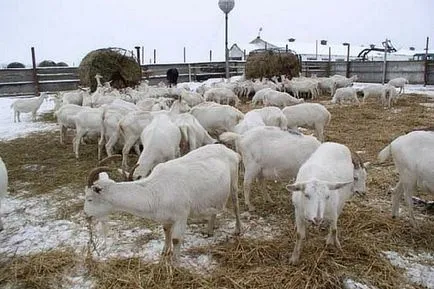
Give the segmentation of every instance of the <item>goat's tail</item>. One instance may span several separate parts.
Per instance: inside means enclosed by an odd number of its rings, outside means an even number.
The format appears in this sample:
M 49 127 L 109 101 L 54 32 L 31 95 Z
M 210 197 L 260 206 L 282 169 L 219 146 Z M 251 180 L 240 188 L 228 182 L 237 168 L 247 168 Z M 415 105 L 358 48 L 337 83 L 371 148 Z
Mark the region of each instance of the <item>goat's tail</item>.
M 382 149 L 378 155 L 378 160 L 380 163 L 384 163 L 391 155 L 391 144 L 390 144 L 383 149 Z

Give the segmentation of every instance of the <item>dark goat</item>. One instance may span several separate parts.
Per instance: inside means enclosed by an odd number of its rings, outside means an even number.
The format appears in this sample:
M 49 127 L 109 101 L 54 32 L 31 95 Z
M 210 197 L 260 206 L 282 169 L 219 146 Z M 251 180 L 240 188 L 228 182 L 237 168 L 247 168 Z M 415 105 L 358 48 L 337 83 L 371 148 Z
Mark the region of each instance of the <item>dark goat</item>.
M 169 87 L 172 87 L 174 84 L 176 87 L 179 74 L 178 70 L 175 68 L 171 68 L 167 70 L 166 74 L 166 78 L 168 82 Z

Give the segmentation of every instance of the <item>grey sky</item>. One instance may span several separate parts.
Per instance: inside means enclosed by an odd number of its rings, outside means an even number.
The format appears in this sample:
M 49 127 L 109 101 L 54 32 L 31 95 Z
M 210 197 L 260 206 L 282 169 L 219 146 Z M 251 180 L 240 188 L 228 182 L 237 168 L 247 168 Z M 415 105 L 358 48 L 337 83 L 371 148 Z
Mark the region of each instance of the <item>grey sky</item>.
M 114 46 L 132 50 L 135 45 L 144 46 L 146 63 L 152 56 L 152 49 L 157 48 L 157 62 L 183 62 L 183 46 L 187 51 L 187 61 L 207 61 L 209 57 L 209 50 L 213 50 L 213 60 L 224 60 L 224 15 L 218 7 L 218 0 L 172 0 L 168 1 L 124 0 L 0 0 L 0 26 L 2 31 L 0 41 L 0 64 L 15 61 L 31 64 L 30 47 L 34 45 L 38 62 L 47 59 L 66 62 L 70 65 L 78 65 L 81 60 L 89 51 L 99 48 Z M 296 38 L 296 41 L 313 42 L 318 39 L 326 39 L 331 43 L 349 42 L 353 44 L 380 44 L 387 36 L 397 48 L 413 46 L 420 50 L 424 48 L 427 36 L 430 36 L 430 50 L 434 45 L 434 21 L 432 15 L 434 8 L 434 0 L 363 0 L 359 1 L 347 0 L 305 0 L 301 1 L 279 0 L 262 1 L 256 0 L 235 0 L 235 7 L 229 16 L 229 45 L 235 42 L 241 47 L 257 36 L 259 27 L 264 28 L 261 35 L 264 40 L 282 42 L 291 37 Z

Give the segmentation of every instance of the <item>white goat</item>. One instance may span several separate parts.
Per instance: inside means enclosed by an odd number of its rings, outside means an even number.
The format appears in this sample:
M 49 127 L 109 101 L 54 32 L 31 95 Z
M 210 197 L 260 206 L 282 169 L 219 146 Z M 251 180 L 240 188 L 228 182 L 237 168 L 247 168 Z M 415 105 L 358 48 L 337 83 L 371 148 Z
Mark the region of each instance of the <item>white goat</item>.
M 248 112 L 245 116 L 251 112 L 255 112 L 259 114 L 261 117 L 263 121 L 266 126 L 275 126 L 281 128 L 282 130 L 286 130 L 287 128 L 287 121 L 286 117 L 283 113 L 282 110 L 277 107 L 271 106 L 267 107 L 265 107 L 258 109 L 254 109 Z
M 399 203 L 403 193 L 408 206 L 410 220 L 413 226 L 417 225 L 414 217 L 412 195 L 418 187 L 430 193 L 434 193 L 434 154 L 432 150 L 434 146 L 434 131 L 414 131 L 398 137 L 394 140 L 379 153 L 378 158 L 380 163 L 385 162 L 391 155 L 399 176 L 399 181 L 392 193 L 392 217 L 399 217 Z
M 355 88 L 351 87 L 342 87 L 344 88 L 339 88 L 336 90 L 334 95 L 331 101 L 332 104 L 336 103 L 341 104 L 345 101 L 355 102 L 356 104 L 360 106 L 360 103 L 357 97 L 357 92 Z
M 296 105 L 285 107 L 282 111 L 285 116 L 287 120 L 287 124 L 288 128 L 293 129 L 298 129 L 298 127 L 310 128 L 315 130 L 315 135 L 321 142 L 324 141 L 324 129 L 326 125 L 328 125 L 331 119 L 331 115 L 329 111 L 322 105 L 317 103 L 303 103 Z
M 213 101 L 217 103 L 222 104 L 238 106 L 239 102 L 239 99 L 232 90 L 226 87 L 214 87 L 216 88 L 211 88 L 204 93 L 204 100 L 207 101 Z
M 183 113 L 172 116 L 173 122 L 181 129 L 183 129 L 186 133 L 186 137 L 185 141 L 188 143 L 188 147 L 187 151 L 191 151 L 200 147 L 204 145 L 216 143 L 217 141 L 216 139 L 212 138 L 209 134 L 202 126 L 194 116 L 188 113 Z M 184 153 L 183 148 L 185 147 L 181 147 L 181 153 Z
M 7 195 L 8 183 L 8 174 L 7 169 L 1 157 L 0 158 L 0 210 L 1 208 L 2 199 Z M 0 231 L 4 230 L 3 229 L 3 224 L 0 215 Z
M 241 230 L 240 216 L 238 206 L 237 190 L 238 182 L 238 170 L 240 158 L 238 154 L 222 145 L 215 144 L 205 146 L 191 152 L 180 158 L 157 165 L 151 174 L 146 178 L 131 182 L 116 182 L 110 179 L 106 173 L 98 173 L 107 168 L 96 168 L 90 172 L 85 190 L 85 199 L 84 210 L 87 215 L 99 218 L 104 217 L 116 211 L 126 212 L 141 217 L 149 219 L 162 224 L 165 234 L 165 243 L 162 254 L 169 256 L 173 254 L 174 260 L 179 257 L 181 245 L 189 216 L 206 215 L 211 215 L 208 227 L 209 236 L 213 234 L 216 213 L 225 209 L 229 196 L 231 196 L 236 219 L 235 234 L 239 234 Z
M 349 87 L 353 85 L 353 82 L 357 80 L 358 79 L 357 75 L 353 75 L 352 77 L 348 78 L 344 76 L 338 75 L 334 75 L 331 77 L 336 83 L 336 88 L 340 88 Z
M 233 131 L 234 127 L 244 118 L 244 114 L 240 111 L 232 106 L 226 105 L 221 105 L 216 103 L 204 102 L 192 108 L 190 112 L 208 132 L 211 136 L 216 137 L 222 133 L 228 131 Z
M 140 141 L 140 136 L 145 127 L 146 127 L 152 122 L 153 116 L 150 112 L 144 111 L 133 111 L 128 114 L 121 119 L 118 124 L 116 132 L 109 140 L 106 145 L 106 150 L 108 155 L 111 156 L 113 153 L 113 147 L 120 137 L 122 137 L 124 141 L 124 145 L 122 151 L 122 166 L 125 170 L 128 166 L 128 155 L 132 147 L 134 146 L 136 154 L 140 155 L 139 143 Z
M 119 99 L 115 99 L 111 104 L 103 106 L 104 110 L 101 129 L 100 134 L 100 139 L 98 143 L 98 160 L 101 160 L 102 155 L 102 151 L 105 145 L 111 150 L 116 143 L 120 139 L 115 136 L 117 134 L 117 130 L 119 121 L 127 114 L 138 109 L 134 104 Z M 115 143 L 107 144 L 110 140 Z M 116 142 L 113 141 L 116 139 Z
M 238 134 L 243 134 L 251 129 L 257 127 L 264 126 L 266 125 L 261 116 L 258 112 L 254 111 L 250 111 L 245 114 L 245 115 L 243 119 L 233 128 L 233 132 L 237 133 Z
M 276 106 L 281 108 L 292 105 L 301 103 L 305 102 L 303 98 L 298 99 L 290 95 L 289 93 L 272 90 L 268 90 L 264 95 L 264 106 Z
M 181 92 L 181 99 L 187 102 L 190 107 L 192 107 L 201 103 L 204 102 L 204 99 L 200 93 L 183 90 Z
M 42 103 L 48 96 L 48 92 L 42 92 L 39 97 L 26 99 L 19 99 L 12 103 L 10 107 L 14 110 L 14 122 L 19 121 L 17 122 L 21 122 L 20 117 L 20 113 L 32 113 L 32 120 L 35 121 L 36 119 L 36 114 Z
M 409 82 L 406 78 L 400 77 L 399 78 L 395 78 L 390 80 L 388 83 L 389 84 L 395 87 L 400 89 L 399 92 L 399 94 L 404 93 L 404 88 L 406 83 L 407 85 Z
M 318 87 L 324 95 L 325 92 L 330 92 L 330 96 L 333 96 L 335 92 L 336 88 L 336 80 L 335 80 L 331 78 L 327 78 L 323 77 L 324 78 L 318 78 Z
M 75 129 L 76 127 L 75 122 L 75 118 L 78 113 L 83 109 L 83 106 L 81 106 L 74 104 L 63 104 L 58 110 L 54 112 L 55 117 L 56 115 L 58 126 L 59 124 L 60 138 L 60 144 L 64 144 L 67 134 L 67 129 Z
M 103 115 L 104 109 L 100 108 L 82 107 L 84 108 L 78 112 L 75 116 L 75 120 L 76 134 L 73 140 L 73 151 L 77 159 L 79 158 L 79 147 L 83 137 L 86 135 L 99 135 L 100 133 L 103 119 Z
M 187 139 L 187 132 L 173 123 L 168 114 L 159 114 L 154 114 L 153 119 L 149 125 L 142 131 L 140 138 L 143 145 L 143 150 L 140 155 L 137 164 L 138 166 L 134 172 L 133 179 L 137 179 L 146 177 L 156 165 L 176 158 L 181 155 L 180 150 L 181 138 Z
M 229 132 L 223 133 L 220 137 L 220 141 L 227 143 L 235 141 L 236 149 L 242 156 L 245 169 L 244 178 L 244 193 L 245 201 L 249 211 L 253 211 L 254 207 L 250 202 L 251 185 L 255 179 L 260 178 L 262 190 L 266 193 L 267 201 L 272 201 L 265 187 L 264 180 L 288 181 L 296 176 L 299 168 L 308 157 L 320 146 L 320 142 L 314 137 L 308 136 L 293 132 L 283 131 L 276 127 L 256 127 L 241 135 Z
M 354 192 L 365 189 L 366 176 L 366 172 L 364 168 L 360 167 L 356 170 L 362 170 L 364 173 L 362 178 L 356 180 L 354 172 L 356 169 L 353 164 L 351 151 L 345 146 L 337 143 L 327 142 L 321 145 L 306 161 L 300 168 L 294 184 L 287 185 L 286 189 L 292 193 L 292 201 L 295 211 L 295 218 L 297 231 L 296 242 L 290 263 L 297 264 L 301 253 L 303 240 L 305 239 L 307 222 L 311 222 L 316 225 L 320 225 L 325 220 L 331 221 L 328 237 L 326 243 L 334 245 L 340 249 L 341 248 L 337 232 L 337 224 L 338 218 L 342 211 L 346 201 L 352 197 Z

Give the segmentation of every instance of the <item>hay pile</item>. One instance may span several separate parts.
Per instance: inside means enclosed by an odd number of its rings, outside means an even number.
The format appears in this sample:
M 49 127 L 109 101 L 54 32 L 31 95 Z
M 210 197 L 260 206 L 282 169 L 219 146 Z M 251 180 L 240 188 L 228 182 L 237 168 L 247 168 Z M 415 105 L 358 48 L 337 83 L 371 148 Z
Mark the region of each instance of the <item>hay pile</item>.
M 300 66 L 298 57 L 294 54 L 290 52 L 275 51 L 271 50 L 264 51 L 254 51 L 250 53 L 246 61 L 245 68 L 246 79 L 259 78 L 265 77 L 270 78 L 274 76 L 279 76 L 284 75 L 290 79 L 293 77 L 298 76 L 300 70 Z
M 82 86 L 91 87 L 91 91 L 95 91 L 97 84 L 95 77 L 96 74 L 100 74 L 103 77 L 102 82 L 112 81 L 111 86 L 118 89 L 128 87 L 132 87 L 139 84 L 142 76 L 141 71 L 141 67 L 133 56 L 129 55 L 129 52 L 120 48 L 105 48 L 92 51 L 84 57 L 79 66 L 79 75 Z
M 45 60 L 41 62 L 38 65 L 38 67 L 54 67 L 58 66 L 55 64 L 57 63 L 51 60 Z
M 11 62 L 13 63 L 9 63 L 7 66 L 7 68 L 25 68 L 25 65 L 19 62 Z

